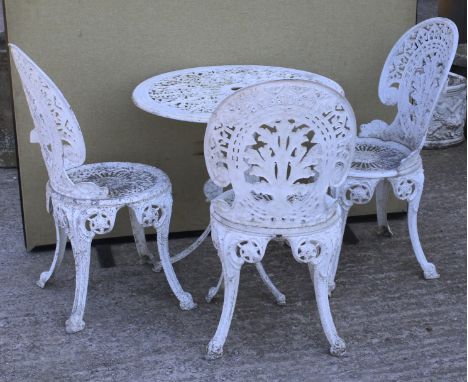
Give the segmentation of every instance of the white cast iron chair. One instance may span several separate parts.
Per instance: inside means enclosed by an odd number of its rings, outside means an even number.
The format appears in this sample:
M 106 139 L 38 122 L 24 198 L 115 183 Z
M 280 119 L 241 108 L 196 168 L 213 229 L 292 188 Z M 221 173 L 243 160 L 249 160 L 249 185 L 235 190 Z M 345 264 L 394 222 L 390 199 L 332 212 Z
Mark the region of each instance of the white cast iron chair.
M 210 211 L 213 242 L 221 259 L 224 278 L 224 304 L 218 328 L 208 347 L 207 358 L 213 359 L 221 356 L 232 318 L 238 289 L 240 270 L 243 263 L 260 263 L 269 240 L 284 239 L 289 243 L 295 260 L 309 265 L 315 288 L 315 293 L 321 321 L 333 355 L 341 355 L 345 350 L 345 343 L 337 334 L 328 303 L 328 279 L 333 260 L 340 251 L 342 239 L 343 216 L 337 200 L 329 196 L 330 189 L 340 186 L 345 179 L 350 167 L 355 135 L 355 118 L 351 106 L 344 97 L 326 86 L 302 80 L 282 80 L 268 82 L 242 89 L 225 99 L 213 114 L 208 123 L 204 144 L 205 159 L 211 180 L 220 187 L 233 187 L 212 201 Z
M 21 79 L 35 127 L 31 132 L 31 142 L 39 144 L 49 176 L 49 181 L 46 187 L 48 212 L 52 212 L 56 227 L 57 241 L 55 253 L 50 270 L 42 273 L 37 284 L 42 287 L 55 276 L 63 259 L 67 238 L 70 240 L 75 261 L 76 275 L 75 297 L 71 315 L 66 324 L 66 331 L 72 333 L 84 329 L 85 325 L 83 318 L 86 300 L 92 239 L 97 234 L 104 234 L 112 230 L 118 210 L 125 206 L 129 207 L 130 218 L 138 252 L 141 257 L 155 261 L 146 244 L 144 227 L 153 227 L 157 232 L 157 243 L 159 255 L 168 281 L 172 290 L 179 300 L 181 309 L 188 310 L 196 307 L 190 294 L 184 291 L 180 285 L 169 259 L 168 236 L 172 206 L 171 183 L 166 174 L 157 168 L 141 164 L 114 162 L 98 163 L 84 165 L 85 157 L 85 145 L 77 119 L 63 95 L 50 78 L 22 51 L 16 45 L 10 44 L 10 50 Z
M 435 106 L 446 81 L 458 45 L 458 32 L 454 22 L 443 18 L 432 18 L 415 25 L 402 36 L 394 46 L 386 60 L 380 79 L 378 92 L 381 102 L 387 105 L 396 105 L 398 110 L 394 121 L 389 125 L 380 120 L 375 120 L 360 127 L 360 133 L 356 141 L 355 152 L 351 170 L 345 186 L 341 191 L 342 206 L 345 214 L 353 203 L 364 204 L 370 201 L 375 189 L 377 207 L 378 233 L 387 236 L 393 236 L 387 221 L 386 207 L 390 183 L 397 198 L 408 202 L 408 227 L 414 252 L 423 272 L 425 279 L 434 279 L 439 277 L 434 264 L 428 262 L 421 247 L 417 227 L 417 215 L 424 182 L 424 173 L 420 154 Z M 330 291 L 334 288 L 334 280 L 337 264 L 330 280 Z

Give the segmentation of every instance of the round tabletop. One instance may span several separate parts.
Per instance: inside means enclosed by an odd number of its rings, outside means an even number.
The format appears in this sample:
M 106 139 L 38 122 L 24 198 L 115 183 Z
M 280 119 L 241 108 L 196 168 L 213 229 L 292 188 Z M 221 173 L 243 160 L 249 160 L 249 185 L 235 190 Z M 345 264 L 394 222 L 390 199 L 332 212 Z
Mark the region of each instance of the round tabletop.
M 305 71 L 280 67 L 252 65 L 230 65 L 226 66 L 197 67 L 165 73 L 149 78 L 138 85 L 133 91 L 132 98 L 135 105 L 142 110 L 156 115 L 181 121 L 207 123 L 212 113 L 221 101 L 234 92 L 244 87 L 272 80 L 291 79 L 297 79 L 313 81 L 327 86 L 344 95 L 343 89 L 335 82 L 323 76 Z

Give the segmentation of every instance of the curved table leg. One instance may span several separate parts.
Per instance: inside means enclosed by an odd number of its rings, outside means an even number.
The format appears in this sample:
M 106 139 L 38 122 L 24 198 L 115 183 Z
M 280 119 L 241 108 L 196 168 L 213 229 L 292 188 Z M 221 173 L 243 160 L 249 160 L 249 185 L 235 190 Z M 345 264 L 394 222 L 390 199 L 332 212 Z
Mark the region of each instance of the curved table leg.
M 286 296 L 282 293 L 281 293 L 270 279 L 261 262 L 255 263 L 255 265 L 260 277 L 274 297 L 277 304 L 281 306 L 282 305 L 286 305 Z M 223 284 L 224 278 L 223 272 L 220 277 L 216 286 L 210 288 L 205 299 L 209 304 L 218 293 Z
M 211 302 L 213 298 L 217 295 L 222 285 L 223 285 L 224 277 L 223 273 L 221 271 L 221 274 L 217 284 L 215 287 L 211 287 L 208 292 L 207 296 L 205 298 L 206 302 L 209 303 Z
M 284 294 L 280 292 L 271 280 L 268 275 L 263 266 L 261 262 L 257 262 L 259 263 L 255 263 L 256 268 L 260 276 L 260 277 L 269 290 L 273 295 L 278 305 L 286 305 L 286 298 Z
M 179 261 L 183 259 L 189 255 L 202 244 L 211 231 L 210 223 L 201 235 L 188 247 L 170 258 L 172 264 Z M 223 188 L 218 186 L 210 179 L 205 182 L 203 190 L 207 201 L 210 202 L 217 197 L 222 194 Z M 162 268 L 161 262 L 155 263 L 153 270 L 156 272 L 160 272 Z
M 211 231 L 211 227 L 212 226 L 208 225 L 201 235 L 188 247 L 170 258 L 171 264 L 172 264 L 179 261 L 183 259 L 189 255 L 195 250 L 199 247 L 209 234 Z M 159 272 L 162 270 L 162 266 L 160 261 L 155 264 L 155 265 L 153 269 L 155 272 Z

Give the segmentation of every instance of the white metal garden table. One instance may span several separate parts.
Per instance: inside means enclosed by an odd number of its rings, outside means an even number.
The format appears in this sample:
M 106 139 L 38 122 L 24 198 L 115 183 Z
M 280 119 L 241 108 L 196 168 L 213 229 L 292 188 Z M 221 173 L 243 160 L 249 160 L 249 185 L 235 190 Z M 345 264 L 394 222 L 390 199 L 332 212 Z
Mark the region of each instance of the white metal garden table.
M 181 121 L 201 123 L 207 123 L 213 111 L 227 96 L 242 88 L 252 85 L 273 80 L 290 79 L 299 79 L 317 82 L 327 86 L 344 95 L 343 89 L 335 82 L 323 76 L 305 71 L 281 67 L 250 65 L 229 65 L 221 66 L 198 67 L 169 72 L 154 76 L 140 83 L 133 91 L 132 100 L 138 108 L 155 115 Z M 198 239 L 187 248 L 170 258 L 173 263 L 186 257 L 200 245 L 210 232 L 210 224 Z M 211 182 L 207 181 L 204 188 L 205 195 L 209 201 L 223 191 Z M 155 270 L 161 269 L 159 264 Z

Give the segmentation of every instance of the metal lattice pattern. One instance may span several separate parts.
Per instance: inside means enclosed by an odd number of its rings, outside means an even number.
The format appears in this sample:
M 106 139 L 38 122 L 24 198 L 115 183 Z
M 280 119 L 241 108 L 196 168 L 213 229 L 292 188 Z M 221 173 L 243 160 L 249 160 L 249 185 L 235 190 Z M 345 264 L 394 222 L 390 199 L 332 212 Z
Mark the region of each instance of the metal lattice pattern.
M 302 79 L 321 83 L 333 89 L 343 95 L 343 89 L 335 82 L 325 77 L 309 72 L 279 67 L 248 65 L 240 66 L 221 66 L 194 68 L 162 74 L 146 80 L 136 88 L 133 94 L 133 99 L 136 105 L 142 109 L 151 113 L 175 119 L 193 122 L 202 122 L 206 123 L 213 112 L 220 102 L 236 91 L 252 85 L 273 80 L 292 79 Z
M 424 183 L 424 173 L 420 154 L 437 100 L 447 80 L 449 70 L 454 58 L 458 41 L 458 31 L 454 23 L 447 19 L 438 17 L 423 21 L 410 29 L 398 40 L 387 57 L 379 82 L 379 97 L 383 104 L 397 106 L 397 114 L 391 125 L 378 119 L 360 126 L 360 134 L 356 145 L 351 174 L 340 191 L 343 208 L 347 211 L 354 203 L 361 204 L 368 203 L 375 192 L 377 218 L 380 234 L 392 236 L 387 219 L 388 184 L 392 185 L 393 193 L 397 198 L 408 202 L 408 226 L 414 253 L 427 279 L 439 278 L 435 265 L 427 261 L 420 242 L 417 227 L 417 216 Z M 331 279 L 334 279 L 337 264 L 335 264 Z
M 205 137 L 205 158 L 211 179 L 219 186 L 232 185 L 235 195 L 234 206 L 220 213 L 230 220 L 252 225 L 272 227 L 302 226 L 326 220 L 331 212 L 326 195 L 328 187 L 338 184 L 348 172 L 354 143 L 355 124 L 353 111 L 345 98 L 324 86 L 307 81 L 287 80 L 265 83 L 237 92 L 224 101 L 210 119 Z
M 66 175 L 66 169 L 84 164 L 86 154 L 84 140 L 77 120 L 69 104 L 61 92 L 50 78 L 23 52 L 17 47 L 10 44 L 10 50 L 22 82 L 35 128 L 31 132 L 31 142 L 39 144 L 48 173 L 50 182 L 57 191 L 71 192 L 75 189 L 73 184 Z
M 65 98 L 53 81 L 22 51 L 14 45 L 10 45 L 11 52 L 20 76 L 34 123 L 34 128 L 31 133 L 31 142 L 39 144 L 48 171 L 49 181 L 46 188 L 47 210 L 53 214 L 57 233 L 57 244 L 53 262 L 49 270 L 42 273 L 37 284 L 42 288 L 56 274 L 63 258 L 67 239 L 70 240 L 75 261 L 76 280 L 75 296 L 71 316 L 66 322 L 66 332 L 73 333 L 84 329 L 85 325 L 83 318 L 86 301 L 92 240 L 94 236 L 108 233 L 113 229 L 117 212 L 126 205 L 130 210 L 130 219 L 138 252 L 142 258 L 155 260 L 146 244 L 144 227 L 151 226 L 157 230 L 157 243 L 159 255 L 170 286 L 179 300 L 181 309 L 191 309 L 196 306 L 190 294 L 184 291 L 178 281 L 170 262 L 168 246 L 168 236 L 172 205 L 171 185 L 168 177 L 159 169 L 141 164 L 114 162 L 83 165 L 85 158 L 85 145 L 77 120 Z
M 308 264 L 313 279 L 319 313 L 324 331 L 330 344 L 330 353 L 340 356 L 345 350 L 346 344 L 338 335 L 334 325 L 327 296 L 329 289 L 328 281 L 331 264 L 336 262 L 341 243 L 344 216 L 335 199 L 330 203 L 329 190 L 338 187 L 346 179 L 350 167 L 356 131 L 353 109 L 345 98 L 328 87 L 308 81 L 294 80 L 264 82 L 236 92 L 222 102 L 208 122 L 204 144 L 205 159 L 211 180 L 220 187 L 232 185 L 232 189 L 212 201 L 211 208 L 212 239 L 222 263 L 225 293 L 223 311 L 215 334 L 208 345 L 207 358 L 213 359 L 221 356 L 232 318 L 237 295 L 241 266 L 245 263 L 255 263 L 262 279 L 275 296 L 278 303 L 284 304 L 284 296 L 275 287 L 260 264 L 270 241 L 278 238 L 288 241 L 295 260 Z M 208 299 L 212 298 L 219 286 L 209 291 Z
M 385 145 L 383 141 L 381 145 L 367 142 L 358 142 L 355 146 L 354 156 L 351 168 L 355 170 L 368 171 L 391 170 L 398 168 L 402 159 L 403 159 L 407 156 L 408 150 L 403 151 L 391 146 Z
M 389 125 L 372 122 L 361 127 L 361 136 L 378 138 L 399 143 L 406 146 L 416 153 L 422 148 L 432 115 L 438 98 L 446 82 L 449 70 L 455 54 L 458 40 L 458 34 L 456 26 L 450 20 L 441 18 L 433 18 L 420 23 L 404 34 L 394 46 L 387 59 L 382 72 L 379 84 L 379 96 L 382 102 L 387 105 L 397 105 L 398 111 L 394 121 Z
M 67 173 L 71 180 L 75 183 L 91 182 L 97 185 L 108 189 L 108 195 L 105 197 L 110 199 L 121 198 L 126 198 L 136 194 L 149 193 L 150 195 L 157 194 L 161 194 L 170 188 L 170 183 L 168 177 L 160 170 L 150 166 L 130 163 L 112 162 L 106 162 L 104 163 L 90 164 L 71 169 Z

